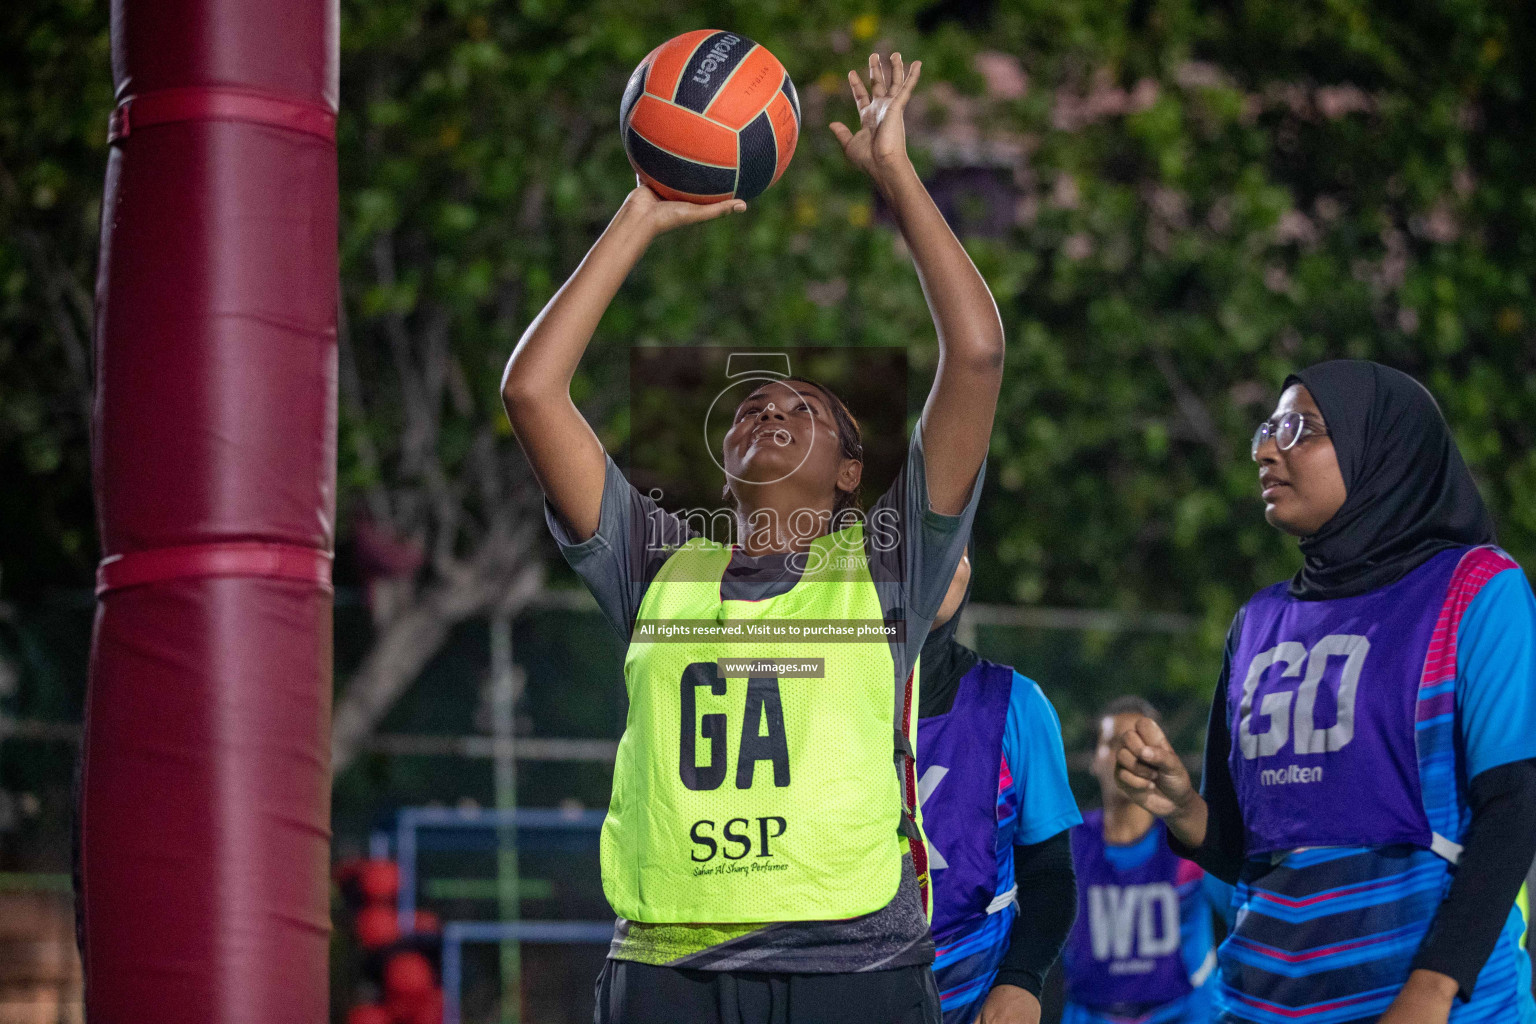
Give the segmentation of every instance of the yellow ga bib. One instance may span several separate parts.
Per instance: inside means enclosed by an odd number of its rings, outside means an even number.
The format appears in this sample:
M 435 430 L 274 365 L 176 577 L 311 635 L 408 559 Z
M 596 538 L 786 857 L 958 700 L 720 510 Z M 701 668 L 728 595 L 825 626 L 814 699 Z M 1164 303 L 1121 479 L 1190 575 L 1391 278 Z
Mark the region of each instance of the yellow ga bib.
M 604 893 L 619 916 L 647 923 L 769 922 L 849 918 L 879 910 L 894 898 L 907 840 L 901 836 L 904 799 L 895 760 L 899 713 L 911 724 L 915 685 L 893 700 L 895 666 L 888 636 L 850 640 L 747 633 L 777 619 L 816 624 L 880 622 L 884 615 L 867 563 L 861 526 L 854 525 L 813 542 L 804 574 L 788 593 L 760 601 L 723 600 L 720 585 L 732 550 L 703 538 L 690 541 L 671 556 L 646 591 L 624 664 L 630 711 L 617 756 L 611 802 L 600 839 Z M 710 638 L 665 639 L 658 626 L 711 623 L 750 642 Z M 794 675 L 821 658 L 821 677 Z M 722 676 L 721 659 L 747 659 L 759 665 L 726 665 Z M 764 662 L 782 661 L 779 676 L 763 670 Z

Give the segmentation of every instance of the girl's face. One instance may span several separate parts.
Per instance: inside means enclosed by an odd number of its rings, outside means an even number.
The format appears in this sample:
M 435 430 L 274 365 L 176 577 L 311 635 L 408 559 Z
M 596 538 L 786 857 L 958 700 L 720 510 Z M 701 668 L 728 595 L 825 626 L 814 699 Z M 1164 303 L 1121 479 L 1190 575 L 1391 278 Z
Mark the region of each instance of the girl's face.
M 1273 526 L 1296 537 L 1307 537 L 1317 532 L 1338 512 L 1347 495 L 1332 439 L 1322 434 L 1307 434 L 1283 452 L 1273 438 L 1266 439 L 1257 450 L 1261 494 L 1265 504 L 1265 518 Z M 1321 412 L 1307 389 L 1302 384 L 1293 384 L 1284 391 L 1273 413 L 1274 421 L 1291 412 L 1302 413 L 1308 428 L 1326 429 Z
M 736 410 L 735 417 L 723 440 L 724 465 L 734 488 L 744 483 L 768 485 L 783 482 L 799 489 L 811 488 L 835 498 L 835 489 L 856 490 L 862 470 L 861 462 L 843 457 L 836 421 L 828 399 L 817 387 L 797 381 L 767 383 L 753 392 Z

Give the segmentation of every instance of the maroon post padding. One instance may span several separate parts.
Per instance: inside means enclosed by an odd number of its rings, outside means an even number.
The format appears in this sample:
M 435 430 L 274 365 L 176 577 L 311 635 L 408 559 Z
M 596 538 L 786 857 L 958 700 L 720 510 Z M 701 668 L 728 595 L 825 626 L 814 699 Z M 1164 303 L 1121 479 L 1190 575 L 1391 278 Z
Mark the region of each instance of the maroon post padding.
M 337 98 L 337 0 L 113 0 L 113 68 L 119 102 L 106 178 L 96 312 L 95 487 L 104 559 L 91 665 L 81 787 L 79 876 L 88 1019 L 99 1024 L 318 1024 L 327 1018 L 329 733 L 336 412 L 337 188 L 333 129 Z

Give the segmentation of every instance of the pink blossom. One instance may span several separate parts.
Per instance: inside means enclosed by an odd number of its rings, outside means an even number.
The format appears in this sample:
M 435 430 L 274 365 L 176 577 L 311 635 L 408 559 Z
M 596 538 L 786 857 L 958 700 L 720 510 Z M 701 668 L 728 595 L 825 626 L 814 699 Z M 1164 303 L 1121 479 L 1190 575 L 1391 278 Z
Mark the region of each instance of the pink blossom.
M 997 99 L 1011 100 L 1024 97 L 1028 90 L 1028 78 L 1017 56 L 996 51 L 982 51 L 975 56 L 975 66 L 984 78 L 988 95 Z
M 1318 231 L 1312 221 L 1299 211 L 1292 209 L 1284 212 L 1279 219 L 1274 234 L 1276 240 L 1283 243 L 1294 242 L 1307 246 L 1317 243 Z
M 1187 90 L 1206 88 L 1221 88 L 1230 87 L 1232 82 L 1229 76 L 1219 67 L 1208 62 L 1190 60 L 1182 63 L 1175 69 L 1174 78 L 1178 85 Z
M 1329 120 L 1337 120 L 1352 113 L 1372 111 L 1375 105 L 1371 97 L 1354 84 L 1347 84 L 1321 87 L 1316 90 L 1314 96 L 1315 105 L 1320 113 Z
M 1065 209 L 1077 209 L 1080 199 L 1080 193 L 1076 180 L 1070 174 L 1062 173 L 1056 177 L 1052 191 L 1051 202 L 1054 206 Z
M 1092 238 L 1085 232 L 1077 232 L 1065 239 L 1062 248 L 1063 253 L 1070 259 L 1077 261 L 1085 259 L 1092 254 L 1094 247 Z

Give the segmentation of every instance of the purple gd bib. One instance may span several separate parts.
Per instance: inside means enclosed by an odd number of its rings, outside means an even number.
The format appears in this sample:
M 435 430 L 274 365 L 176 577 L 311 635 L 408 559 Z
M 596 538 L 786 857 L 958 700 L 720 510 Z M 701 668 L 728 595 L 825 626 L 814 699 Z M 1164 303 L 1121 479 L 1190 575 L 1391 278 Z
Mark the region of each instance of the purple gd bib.
M 1003 736 L 1014 670 L 982 659 L 961 678 L 949 713 L 919 719 L 917 752 L 919 794 L 929 849 L 933 894 L 932 935 L 938 945 L 967 932 L 986 917 L 999 889 L 998 843 L 997 812 Z
M 1415 726 L 1419 687 L 1440 612 L 1455 571 L 1467 548 L 1442 551 L 1395 583 L 1356 597 L 1307 602 L 1290 597 L 1284 582 L 1263 590 L 1249 601 L 1226 693 L 1232 741 L 1229 763 L 1245 823 L 1248 854 L 1263 854 L 1309 846 L 1435 846 L 1424 807 Z
M 1078 913 L 1062 957 L 1070 1001 L 1083 1006 L 1138 1015 L 1144 1007 L 1164 1005 L 1193 991 L 1182 947 L 1179 884 L 1199 879 L 1200 869 L 1175 855 L 1166 842 L 1165 826 L 1159 821 L 1152 826 L 1157 838 L 1154 852 L 1141 864 L 1121 870 L 1109 861 L 1105 852 L 1102 809 L 1084 814 L 1084 823 L 1071 831 L 1072 851 L 1078 891 Z

